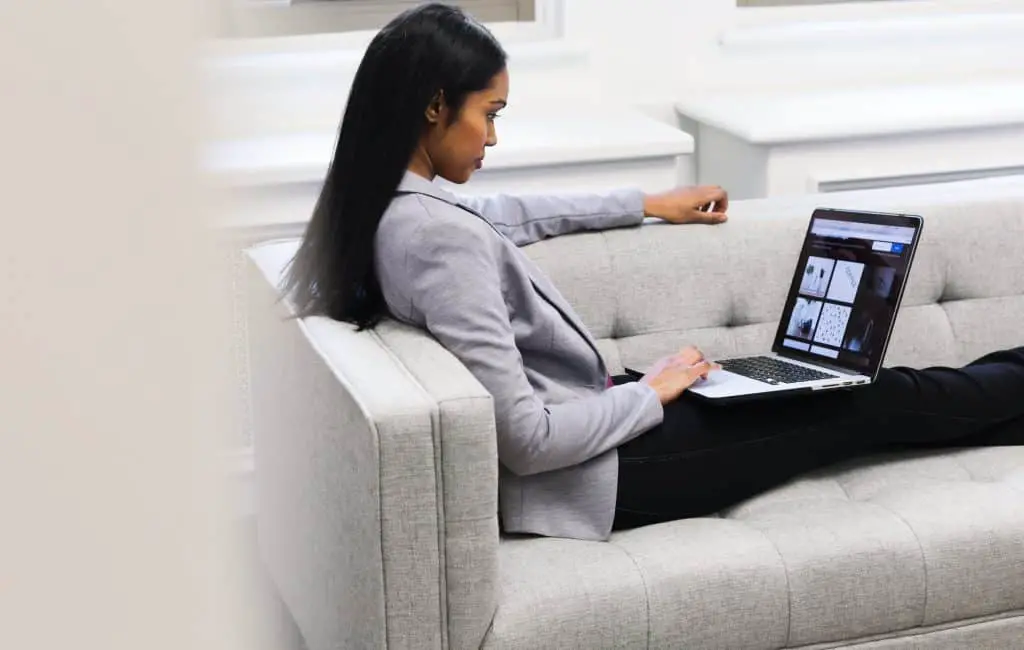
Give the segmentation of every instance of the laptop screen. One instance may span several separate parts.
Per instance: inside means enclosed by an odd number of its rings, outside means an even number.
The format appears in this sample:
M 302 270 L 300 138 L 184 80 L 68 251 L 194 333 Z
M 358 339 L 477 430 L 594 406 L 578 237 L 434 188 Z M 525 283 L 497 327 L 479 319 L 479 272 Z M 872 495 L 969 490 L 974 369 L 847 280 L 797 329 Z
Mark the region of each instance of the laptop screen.
M 921 220 L 914 216 L 876 214 L 820 209 L 812 217 L 773 348 L 776 353 L 839 367 L 848 371 L 873 376 L 881 366 L 921 227 Z

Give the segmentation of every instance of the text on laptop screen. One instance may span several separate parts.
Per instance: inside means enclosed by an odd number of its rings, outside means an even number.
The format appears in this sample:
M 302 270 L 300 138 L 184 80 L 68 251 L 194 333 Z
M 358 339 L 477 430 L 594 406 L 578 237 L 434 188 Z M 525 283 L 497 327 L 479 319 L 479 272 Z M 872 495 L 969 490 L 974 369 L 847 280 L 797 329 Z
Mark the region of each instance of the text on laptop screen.
M 895 225 L 818 217 L 816 213 L 798 263 L 798 272 L 783 314 L 776 345 L 811 361 L 815 359 L 857 372 L 867 372 L 880 365 L 885 343 L 897 309 L 917 229 L 911 226 Z

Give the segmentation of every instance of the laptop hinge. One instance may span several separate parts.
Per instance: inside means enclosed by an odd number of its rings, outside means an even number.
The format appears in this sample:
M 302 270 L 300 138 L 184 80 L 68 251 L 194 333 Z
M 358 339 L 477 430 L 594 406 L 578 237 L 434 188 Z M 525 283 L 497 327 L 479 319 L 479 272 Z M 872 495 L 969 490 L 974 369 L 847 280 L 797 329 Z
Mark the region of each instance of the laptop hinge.
M 794 354 L 784 354 L 789 351 L 784 348 L 780 351 L 775 351 L 774 354 L 783 358 L 813 365 L 838 373 L 846 375 L 853 375 L 872 376 L 866 372 L 855 371 L 830 363 L 825 360 L 818 360 L 810 361 Z

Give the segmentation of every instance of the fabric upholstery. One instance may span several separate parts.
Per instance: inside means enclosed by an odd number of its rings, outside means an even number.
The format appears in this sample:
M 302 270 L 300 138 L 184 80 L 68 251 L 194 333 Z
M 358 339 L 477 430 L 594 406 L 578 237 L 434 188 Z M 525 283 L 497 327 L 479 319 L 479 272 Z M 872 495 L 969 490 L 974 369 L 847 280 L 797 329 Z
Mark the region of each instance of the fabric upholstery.
M 547 272 L 608 351 L 609 362 L 646 365 L 675 346 L 693 343 L 718 356 L 764 350 L 772 341 L 809 215 L 805 212 L 768 216 L 740 212 L 727 223 L 716 227 L 683 227 L 651 222 L 642 228 L 591 233 L 549 240 L 525 249 Z M 926 217 L 922 243 L 913 266 L 886 365 L 919 365 L 964 363 L 999 345 L 1021 344 L 1020 316 L 1024 313 L 1024 261 L 1019 248 L 1024 239 L 1024 218 L 1020 202 L 1005 200 L 929 206 L 926 202 L 903 206 Z
M 1021 647 L 1022 629 L 1024 629 L 1024 612 L 1017 612 L 1016 615 L 984 618 L 947 625 L 915 630 L 841 646 L 855 650 L 1014 650 Z M 805 646 L 800 650 L 820 650 L 837 647 L 833 644 L 816 644 L 812 646 Z
M 691 519 L 615 533 L 609 544 L 632 561 L 625 562 L 608 548 L 565 540 L 507 540 L 501 545 L 501 599 L 487 648 L 555 647 L 535 642 L 555 638 L 573 641 L 560 647 L 612 647 L 762 650 L 856 641 L 1024 610 L 1024 447 L 1006 447 L 866 459 L 817 472 L 739 506 L 717 518 Z M 631 596 L 638 583 L 647 593 L 648 619 L 637 619 Z M 631 638 L 629 627 L 642 639 L 625 646 L 610 646 L 610 639 Z M 588 574 L 578 568 L 599 561 L 602 569 Z M 1024 621 L 1020 621 L 1015 634 L 1024 639 Z M 611 621 L 618 622 L 614 637 L 607 632 Z M 985 647 L 968 644 L 935 647 Z
M 478 648 L 495 608 L 498 526 L 495 518 L 497 479 L 492 400 L 475 379 L 440 346 L 424 345 L 419 334 L 392 322 L 372 332 L 356 333 L 352 327 L 322 318 L 292 320 L 270 291 L 295 248 L 294 242 L 268 243 L 253 250 L 255 286 L 264 285 L 264 299 L 254 305 L 251 348 L 260 547 L 266 564 L 312 648 Z
M 625 648 L 858 648 L 879 650 L 1023 647 L 1024 629 L 1024 447 L 959 450 L 874 457 L 819 470 L 720 514 L 614 534 L 609 543 L 497 535 L 494 427 L 487 394 L 427 335 L 390 324 L 371 336 L 329 323 L 283 324 L 256 313 L 268 348 L 252 370 L 263 448 L 278 458 L 264 459 L 260 506 L 265 556 L 313 650 L 344 647 Z M 697 344 L 712 356 L 763 352 L 771 343 L 809 214 L 803 209 L 750 211 L 737 201 L 729 223 L 715 228 L 656 225 L 554 238 L 526 248 L 594 332 L 609 368 L 642 367 L 685 344 Z M 924 215 L 924 234 L 885 365 L 962 364 L 995 348 L 1024 344 L 1024 197 L 929 203 L 924 195 L 896 207 Z M 269 279 L 281 263 L 261 247 L 252 254 Z M 820 203 L 844 207 L 839 196 Z
M 309 338 L 310 331 L 297 322 L 284 320 L 287 315 L 275 303 L 276 295 L 258 269 L 250 269 L 250 370 L 254 424 L 257 519 L 260 551 L 273 581 L 311 647 L 386 648 L 385 591 L 381 543 L 379 450 L 374 422 L 364 414 L 358 392 L 342 383 Z M 350 355 L 386 359 L 386 353 L 370 345 L 344 341 L 353 348 Z M 351 593 L 359 598 L 340 607 Z M 415 430 L 414 423 L 408 421 L 403 429 Z

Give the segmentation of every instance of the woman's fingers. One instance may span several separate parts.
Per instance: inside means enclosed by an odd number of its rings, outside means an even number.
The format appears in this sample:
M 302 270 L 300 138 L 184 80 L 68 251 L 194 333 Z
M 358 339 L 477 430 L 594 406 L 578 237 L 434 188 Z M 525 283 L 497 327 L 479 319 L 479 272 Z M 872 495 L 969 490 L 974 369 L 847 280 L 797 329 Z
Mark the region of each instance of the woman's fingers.
M 720 186 L 705 186 L 705 203 L 714 203 L 716 212 L 726 213 L 728 206 L 728 194 L 725 189 Z
M 704 360 L 705 356 L 702 350 L 694 346 L 687 346 L 680 351 L 677 356 L 689 362 L 691 365 L 700 361 Z
M 704 359 L 694 363 L 684 360 L 681 354 L 666 359 L 665 365 L 657 371 L 653 371 L 641 379 L 657 392 L 662 404 L 665 404 L 675 399 L 700 378 L 706 378 L 710 372 L 720 367 L 719 364 Z
M 698 377 L 706 380 L 710 372 L 720 369 L 720 365 L 714 362 L 705 359 L 691 366 L 692 372 Z

